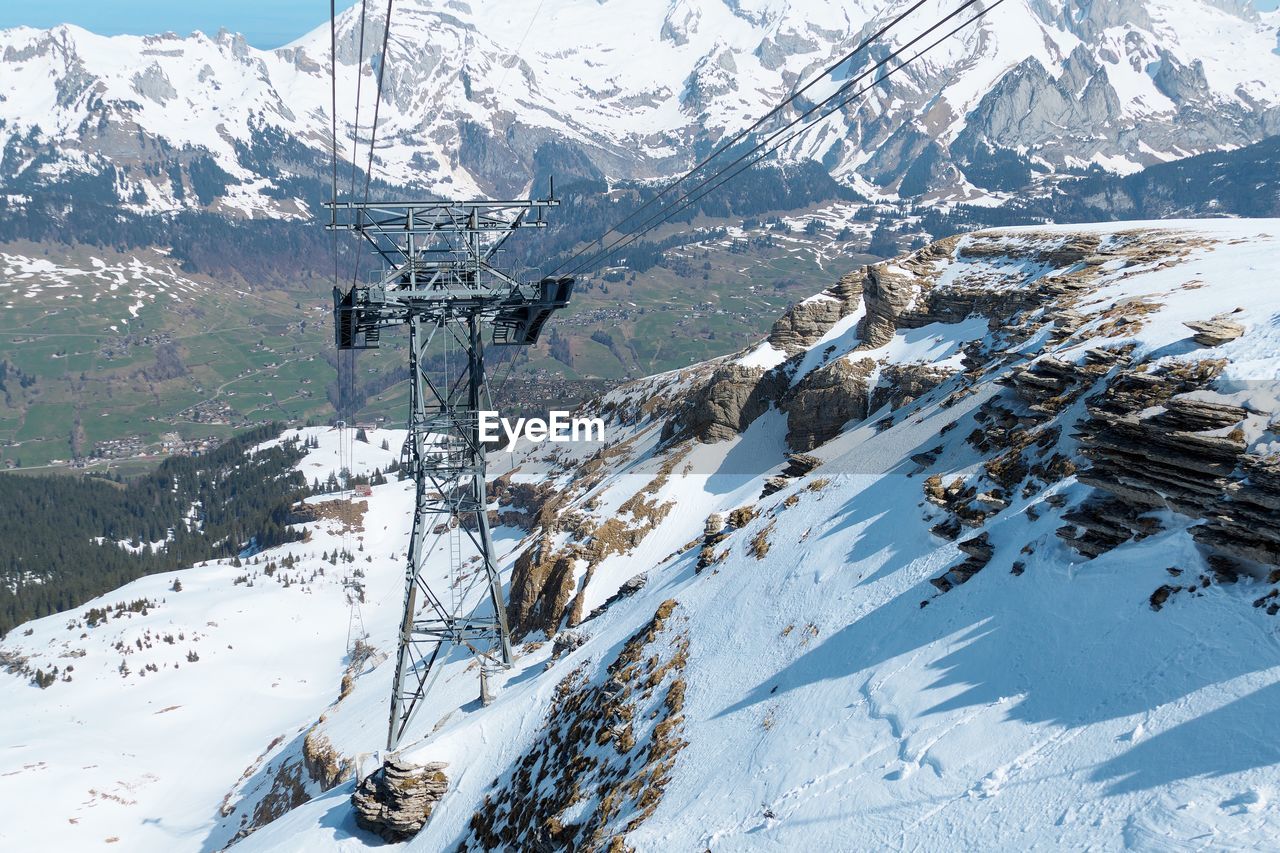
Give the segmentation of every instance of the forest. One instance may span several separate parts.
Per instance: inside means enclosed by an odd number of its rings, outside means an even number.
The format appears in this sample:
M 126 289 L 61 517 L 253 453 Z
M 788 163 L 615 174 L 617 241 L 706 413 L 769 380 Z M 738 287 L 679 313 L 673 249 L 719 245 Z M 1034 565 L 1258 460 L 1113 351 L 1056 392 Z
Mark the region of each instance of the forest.
M 71 608 L 144 575 L 186 567 L 203 560 L 233 556 L 295 540 L 299 535 L 286 525 L 291 506 L 309 492 L 304 476 L 293 468 L 306 451 L 295 439 L 253 452 L 254 447 L 281 435 L 284 426 L 277 423 L 244 432 L 202 456 L 172 457 L 139 478 L 125 482 L 102 477 L 0 475 L 0 504 L 7 510 L 0 517 L 0 637 L 22 622 Z

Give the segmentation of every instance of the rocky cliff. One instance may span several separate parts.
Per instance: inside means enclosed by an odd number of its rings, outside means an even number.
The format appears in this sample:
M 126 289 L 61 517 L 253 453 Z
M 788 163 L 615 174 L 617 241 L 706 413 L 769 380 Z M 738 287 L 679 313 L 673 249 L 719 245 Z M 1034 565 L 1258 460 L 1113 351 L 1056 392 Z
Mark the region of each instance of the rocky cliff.
M 1212 240 L 1174 230 L 1102 234 L 1064 230 L 1056 234 L 989 232 L 941 241 L 901 259 L 865 267 L 842 278 L 837 288 L 789 309 L 763 345 L 779 353 L 780 363 L 766 370 L 729 364 L 708 374 L 680 417 L 684 433 L 703 441 L 718 441 L 745 429 L 770 405 L 787 414 L 787 443 L 794 450 L 813 450 L 863 419 L 892 425 L 895 412 L 946 384 L 952 404 L 993 380 L 1015 392 L 985 401 L 968 443 L 987 456 L 981 477 L 948 485 L 933 479 L 925 495 L 949 514 L 934 530 L 950 538 L 985 523 L 1017 498 L 1073 475 L 1097 492 L 1068 513 L 1059 534 L 1085 555 L 1096 556 L 1131 538 L 1143 539 L 1161 528 L 1158 512 L 1171 511 L 1196 521 L 1191 534 L 1223 565 L 1264 578 L 1280 561 L 1280 536 L 1267 520 L 1276 507 L 1277 455 L 1257 438 L 1269 434 L 1276 410 L 1236 405 L 1235 395 L 1212 391 L 1228 361 L 1208 356 L 1170 362 L 1161 352 L 1142 356 L 1127 342 L 1166 308 L 1157 294 L 1128 297 L 1090 315 L 1103 287 L 1171 267 L 1214 245 Z M 963 357 L 931 363 L 896 360 L 889 350 L 911 330 L 948 326 L 980 319 L 985 334 L 958 347 Z M 1238 340 L 1246 331 L 1230 312 L 1182 322 L 1186 353 L 1210 352 Z M 938 579 L 946 589 L 969 578 L 991 558 L 986 545 L 967 539 L 968 560 Z M 932 467 L 943 447 L 911 457 L 922 469 Z M 1025 345 L 1038 339 L 1053 349 L 1027 361 Z M 825 338 L 846 316 L 857 320 L 851 331 Z M 723 400 L 752 401 L 723 418 Z M 1203 286 L 1193 279 L 1178 286 L 1185 291 Z

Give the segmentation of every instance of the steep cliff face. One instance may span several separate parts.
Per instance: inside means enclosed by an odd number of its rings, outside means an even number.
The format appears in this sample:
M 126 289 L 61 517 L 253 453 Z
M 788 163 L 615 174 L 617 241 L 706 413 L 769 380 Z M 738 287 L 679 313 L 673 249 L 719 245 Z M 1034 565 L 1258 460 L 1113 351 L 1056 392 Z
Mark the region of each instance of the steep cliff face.
M 602 685 L 590 678 L 584 665 L 565 676 L 557 685 L 554 704 L 536 741 L 496 785 L 470 819 L 470 837 L 461 844 L 461 850 L 616 850 L 627 833 L 639 828 L 658 808 L 681 750 L 688 744 L 682 737 L 689 645 L 687 620 L 674 599 L 661 603 L 651 619 L 629 638 L 606 668 L 608 678 Z
M 685 410 L 684 430 L 699 440 L 707 442 L 721 441 L 740 433 L 768 409 L 785 387 L 779 374 L 771 370 L 739 364 L 730 363 L 716 368 L 702 387 L 694 393 Z
M 870 398 L 868 380 L 876 368 L 872 359 L 862 359 L 854 362 L 841 358 L 807 373 L 778 400 L 778 404 L 787 414 L 788 431 L 787 442 L 791 450 L 808 451 L 838 435 L 849 421 L 865 419 L 868 414 Z
M 1019 489 L 1047 486 L 1079 472 L 1078 479 L 1098 492 L 1069 513 L 1059 535 L 1090 558 L 1162 528 L 1149 513 L 1170 510 L 1195 521 L 1194 539 L 1241 570 L 1264 578 L 1277 562 L 1279 535 L 1263 522 L 1276 504 L 1274 451 L 1255 448 L 1273 413 L 1232 403 L 1235 396 L 1211 390 L 1228 362 L 1211 358 L 1173 363 L 1135 353 L 1134 344 L 1100 346 L 1064 360 L 1057 352 L 1071 352 L 1087 340 L 1105 341 L 1139 334 L 1166 309 L 1164 294 L 1134 294 L 1090 316 L 1104 288 L 1177 266 L 1216 242 L 1195 232 L 1118 230 L 1110 235 L 1061 229 L 1056 233 L 986 233 L 940 241 L 902 259 L 862 268 L 839 283 L 860 306 L 827 293 L 791 308 L 761 346 L 741 357 L 745 362 L 778 361 L 771 368 L 722 367 L 708 377 L 684 423 L 699 423 L 701 401 L 726 397 L 754 400 L 750 418 L 722 419 L 716 431 L 685 430 L 700 441 L 725 441 L 730 431 L 743 432 L 769 405 L 786 414 L 788 448 L 808 452 L 837 437 L 850 425 L 873 420 L 879 430 L 894 424 L 895 413 L 957 378 L 947 398 L 953 404 L 992 380 L 1013 388 L 1018 405 L 989 400 L 980 410 L 982 425 L 967 441 L 985 455 L 982 477 L 963 485 L 935 483 L 927 497 L 950 514 L 934 530 L 953 539 L 1008 507 Z M 967 324 L 980 335 L 955 347 L 959 355 L 933 361 L 897 360 L 894 343 L 918 330 Z M 1192 348 L 1211 350 L 1231 344 L 1247 332 L 1236 309 L 1179 323 Z M 980 569 L 990 556 L 983 546 L 939 582 L 948 589 Z M 1038 341 L 1055 349 L 1021 366 L 1023 348 Z M 939 451 L 925 451 L 911 458 L 926 468 L 936 461 Z M 1080 442 L 1077 451 L 1060 443 L 1064 432 Z M 1191 280 L 1178 289 L 1195 290 L 1203 285 Z M 1084 403 L 1086 418 L 1073 407 Z
M 1085 507 L 1078 520 L 1085 552 L 1096 552 L 1096 542 L 1111 544 L 1145 532 L 1142 520 L 1150 513 L 1167 510 L 1202 522 L 1191 529 L 1194 539 L 1237 564 L 1233 574 L 1246 569 L 1264 577 L 1280 564 L 1280 531 L 1274 521 L 1280 502 L 1280 457 L 1267 446 L 1257 447 L 1257 437 L 1270 431 L 1276 412 L 1235 404 L 1232 395 L 1210 390 L 1227 363 L 1209 358 L 1188 369 L 1154 369 L 1142 367 L 1119 374 L 1088 407 L 1089 417 L 1081 425 L 1081 453 L 1093 463 L 1080 473 L 1079 480 L 1126 505 L 1126 515 L 1118 520 L 1095 520 L 1091 511 L 1096 501 Z M 1219 571 L 1231 563 L 1220 561 Z
M 832 287 L 817 295 L 792 306 L 774 323 L 766 340 L 769 345 L 790 357 L 807 350 L 832 328 L 835 323 L 858 309 L 869 273 L 867 267 L 845 274 Z
M 1079 234 L 1014 244 L 996 232 L 968 238 L 948 237 L 900 259 L 863 267 L 844 275 L 831 289 L 791 307 L 774 326 L 763 344 L 702 376 L 671 434 L 687 435 L 705 442 L 722 441 L 743 431 L 772 405 L 787 413 L 791 448 L 806 451 L 836 436 L 849 421 L 862 420 L 888 403 L 891 410 L 939 385 L 963 365 L 953 360 L 937 364 L 902 363 L 884 351 L 900 334 L 938 324 L 950 325 L 979 317 L 995 330 L 1006 317 L 1030 310 L 1050 311 L 1060 328 L 1076 300 L 1108 263 L 1137 263 L 1147 254 L 1159 254 L 1164 248 L 1118 244 L 1101 252 L 1097 235 Z

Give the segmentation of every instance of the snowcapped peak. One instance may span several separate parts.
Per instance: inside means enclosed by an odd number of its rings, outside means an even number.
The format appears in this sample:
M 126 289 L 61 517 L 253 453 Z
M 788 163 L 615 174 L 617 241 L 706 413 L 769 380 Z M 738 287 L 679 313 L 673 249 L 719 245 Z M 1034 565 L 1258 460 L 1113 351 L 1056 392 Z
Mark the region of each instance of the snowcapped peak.
M 910 7 L 907 1 L 840 3 L 833 0 L 626 0 L 549 0 L 538 5 L 476 0 L 450 3 L 406 2 L 393 6 L 375 165 L 378 179 L 444 195 L 513 193 L 526 183 L 538 145 L 548 140 L 563 142 L 610 176 L 647 178 L 675 173 L 691 164 L 694 151 L 748 125 L 864 38 Z M 1259 13 L 1247 4 L 1189 0 L 1121 0 L 1115 3 L 1009 0 L 787 145 L 784 159 L 820 159 L 836 176 L 891 195 L 910 171 L 932 177 L 907 183 L 907 194 L 986 194 L 1024 187 L 1042 172 L 1096 163 L 1124 172 L 1197 152 L 1245 145 L 1265 134 L 1280 98 L 1275 12 Z M 67 25 L 47 32 L 22 28 L 0 32 L 0 150 L 20 143 L 31 154 L 11 160 L 3 181 L 13 195 L 71 174 L 117 169 L 122 201 L 150 210 L 210 206 L 232 215 L 297 215 L 298 201 L 282 198 L 281 186 L 296 178 L 323 180 L 329 123 L 329 26 L 325 23 L 281 49 L 260 52 L 235 33 L 101 37 Z M 386 7 L 370 4 L 362 27 L 358 5 L 339 16 L 337 73 L 340 149 L 355 135 L 368 139 Z M 813 95 L 832 93 L 839 82 L 865 87 L 886 69 L 871 70 L 889 44 L 913 54 L 933 39 L 916 40 L 952 7 L 929 1 Z M 193 155 L 217 166 L 186 177 Z M 101 145 L 100 132 L 119 144 Z

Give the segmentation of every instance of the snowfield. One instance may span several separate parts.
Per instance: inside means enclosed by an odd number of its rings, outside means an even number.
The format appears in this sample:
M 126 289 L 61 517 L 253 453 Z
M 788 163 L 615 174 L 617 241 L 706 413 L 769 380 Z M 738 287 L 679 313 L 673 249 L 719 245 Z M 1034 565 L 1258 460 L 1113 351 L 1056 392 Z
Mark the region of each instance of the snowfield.
M 378 179 L 449 198 L 522 193 L 512 175 L 578 168 L 575 159 L 611 178 L 646 179 L 676 174 L 693 164 L 692 152 L 743 129 L 914 4 L 913 0 L 723 0 L 551 0 L 533 5 L 500 0 L 402 0 L 394 5 L 375 166 Z M 1101 167 L 1122 173 L 1196 153 L 1239 147 L 1271 134 L 1280 93 L 1280 57 L 1275 51 L 1279 13 L 1237 0 L 1122 0 L 1082 6 L 1057 0 L 1014 0 L 783 147 L 785 161 L 815 160 L 866 195 L 891 194 L 912 163 L 928 164 L 926 144 L 952 146 L 974 124 L 981 143 L 1031 155 L 1048 169 Z M 296 177 L 327 175 L 330 115 L 330 32 L 326 22 L 287 46 L 260 51 L 232 32 L 103 37 L 74 26 L 0 29 L 0 147 L 7 151 L 5 183 L 14 202 L 47 182 L 86 175 L 109 177 L 115 200 L 134 213 L 207 208 L 232 217 L 311 217 L 294 189 Z M 372 116 L 373 57 L 381 47 L 384 11 L 370 6 L 362 53 L 360 12 L 354 7 L 338 15 L 336 75 L 341 156 L 364 162 Z M 912 45 L 904 59 L 933 41 L 919 37 L 957 5 L 931 0 L 886 35 L 883 47 Z M 949 199 L 995 204 L 1006 189 L 954 170 L 932 189 Z M 807 91 L 806 98 L 823 98 L 870 67 L 864 56 Z M 881 162 L 883 148 L 898 162 Z
M 704 444 L 661 435 L 717 364 L 642 380 L 612 391 L 608 447 L 542 445 L 494 455 L 491 473 L 567 496 L 548 547 L 570 547 L 579 528 L 602 540 L 608 518 L 640 531 L 634 544 L 573 565 L 569 588 L 581 601 L 580 644 L 558 653 L 543 630 L 526 635 L 492 705 L 480 706 L 476 674 L 462 655 L 452 658 L 401 747 L 406 760 L 446 762 L 450 789 L 407 851 L 481 849 L 479 813 L 496 820 L 504 793 L 534 804 L 551 802 L 559 779 L 547 773 L 522 786 L 520 759 L 548 746 L 546 731 L 566 697 L 621 677 L 609 667 L 670 600 L 665 625 L 646 648 L 662 663 L 688 642 L 663 683 L 683 685 L 672 721 L 678 742 L 655 804 L 627 798 L 598 824 L 633 850 L 1273 849 L 1280 845 L 1279 748 L 1270 731 L 1280 710 L 1280 618 L 1252 604 L 1276 585 L 1254 571 L 1223 581 L 1192 529 L 1201 522 L 1168 509 L 1152 514 L 1153 532 L 1087 560 L 1057 533 L 1093 490 L 1071 473 L 1021 489 L 954 539 L 935 533 L 946 512 L 928 501 L 926 478 L 978 478 L 991 455 L 978 448 L 991 403 L 1014 404 L 1007 371 L 1048 358 L 1079 365 L 1100 348 L 1123 349 L 1153 370 L 1213 358 L 1227 363 L 1201 394 L 1245 407 L 1244 451 L 1263 458 L 1280 451 L 1280 293 L 1270 286 L 1280 254 L 1280 220 L 1223 220 L 1008 229 L 964 237 L 934 260 L 904 259 L 885 275 L 931 269 L 933 287 L 1017 291 L 1090 270 L 1069 335 L 1063 313 L 1014 342 L 1005 336 L 1021 318 L 972 316 L 896 329 L 886 344 L 858 347 L 871 301 L 835 322 L 790 361 L 792 389 L 836 362 L 873 361 L 872 385 L 902 365 L 933 365 L 951 377 L 895 407 L 887 402 L 810 451 L 819 464 L 761 498 L 764 481 L 787 470 L 788 414 L 773 406 L 732 440 Z M 135 582 L 79 609 L 18 627 L 0 647 L 43 668 L 73 664 L 72 679 L 42 690 L 0 673 L 0 799 L 15 818 L 0 822 L 3 849 L 206 851 L 221 849 L 259 813 L 282 813 L 235 844 L 235 851 L 358 851 L 383 843 L 356 825 L 349 800 L 356 780 L 381 762 L 412 497 L 408 482 L 375 486 L 357 530 L 329 517 L 308 524 L 310 539 L 261 554 L 239 569 L 221 561 Z M 1055 409 L 1053 447 L 1084 468 L 1073 426 L 1087 417 L 1085 396 Z M 985 532 L 992 549 L 985 568 L 943 592 L 933 583 L 966 556 L 958 546 Z M 617 740 L 590 741 L 580 755 L 635 770 L 657 741 L 638 725 L 631 765 Z M 404 434 L 380 430 L 354 446 L 356 471 L 389 464 Z M 306 741 L 345 768 L 328 792 L 311 771 L 289 784 Z M 365 584 L 359 623 L 373 652 L 350 665 L 347 579 Z M 337 432 L 311 428 L 321 444 L 301 463 L 309 481 L 340 467 Z M 1242 335 L 1222 345 L 1198 345 L 1185 325 L 1219 315 L 1243 327 Z M 561 822 L 588 825 L 601 813 L 605 780 L 592 777 Z M 542 533 L 499 527 L 498 551 L 506 574 Z M 705 521 L 743 507 L 701 566 Z M 89 628 L 84 612 L 141 598 L 154 603 Z M 740 354 L 738 365 L 763 372 L 784 354 L 768 343 Z M 1052 253 L 1084 239 L 1098 255 L 1055 268 Z M 966 366 L 978 345 L 994 355 L 987 373 Z M 291 552 L 299 562 L 267 578 L 263 566 Z M 1172 581 L 1183 587 L 1155 610 L 1152 593 Z M 609 603 L 622 585 L 644 572 L 643 588 Z M 506 849 L 530 849 L 531 834 L 517 834 Z M 355 561 L 320 559 L 334 549 L 351 550 Z
M 98 258 L 90 258 L 87 268 L 59 265 L 42 258 L 32 258 L 0 252 L 0 305 L 13 309 L 16 300 L 36 297 L 46 290 L 55 291 L 54 298 L 59 301 L 69 299 L 90 304 L 104 302 L 100 310 L 116 322 L 108 327 L 116 331 L 138 317 L 138 312 L 162 295 L 175 302 L 195 298 L 205 290 L 203 286 L 180 275 L 173 266 L 161 268 L 134 257 L 127 261 L 108 262 Z

